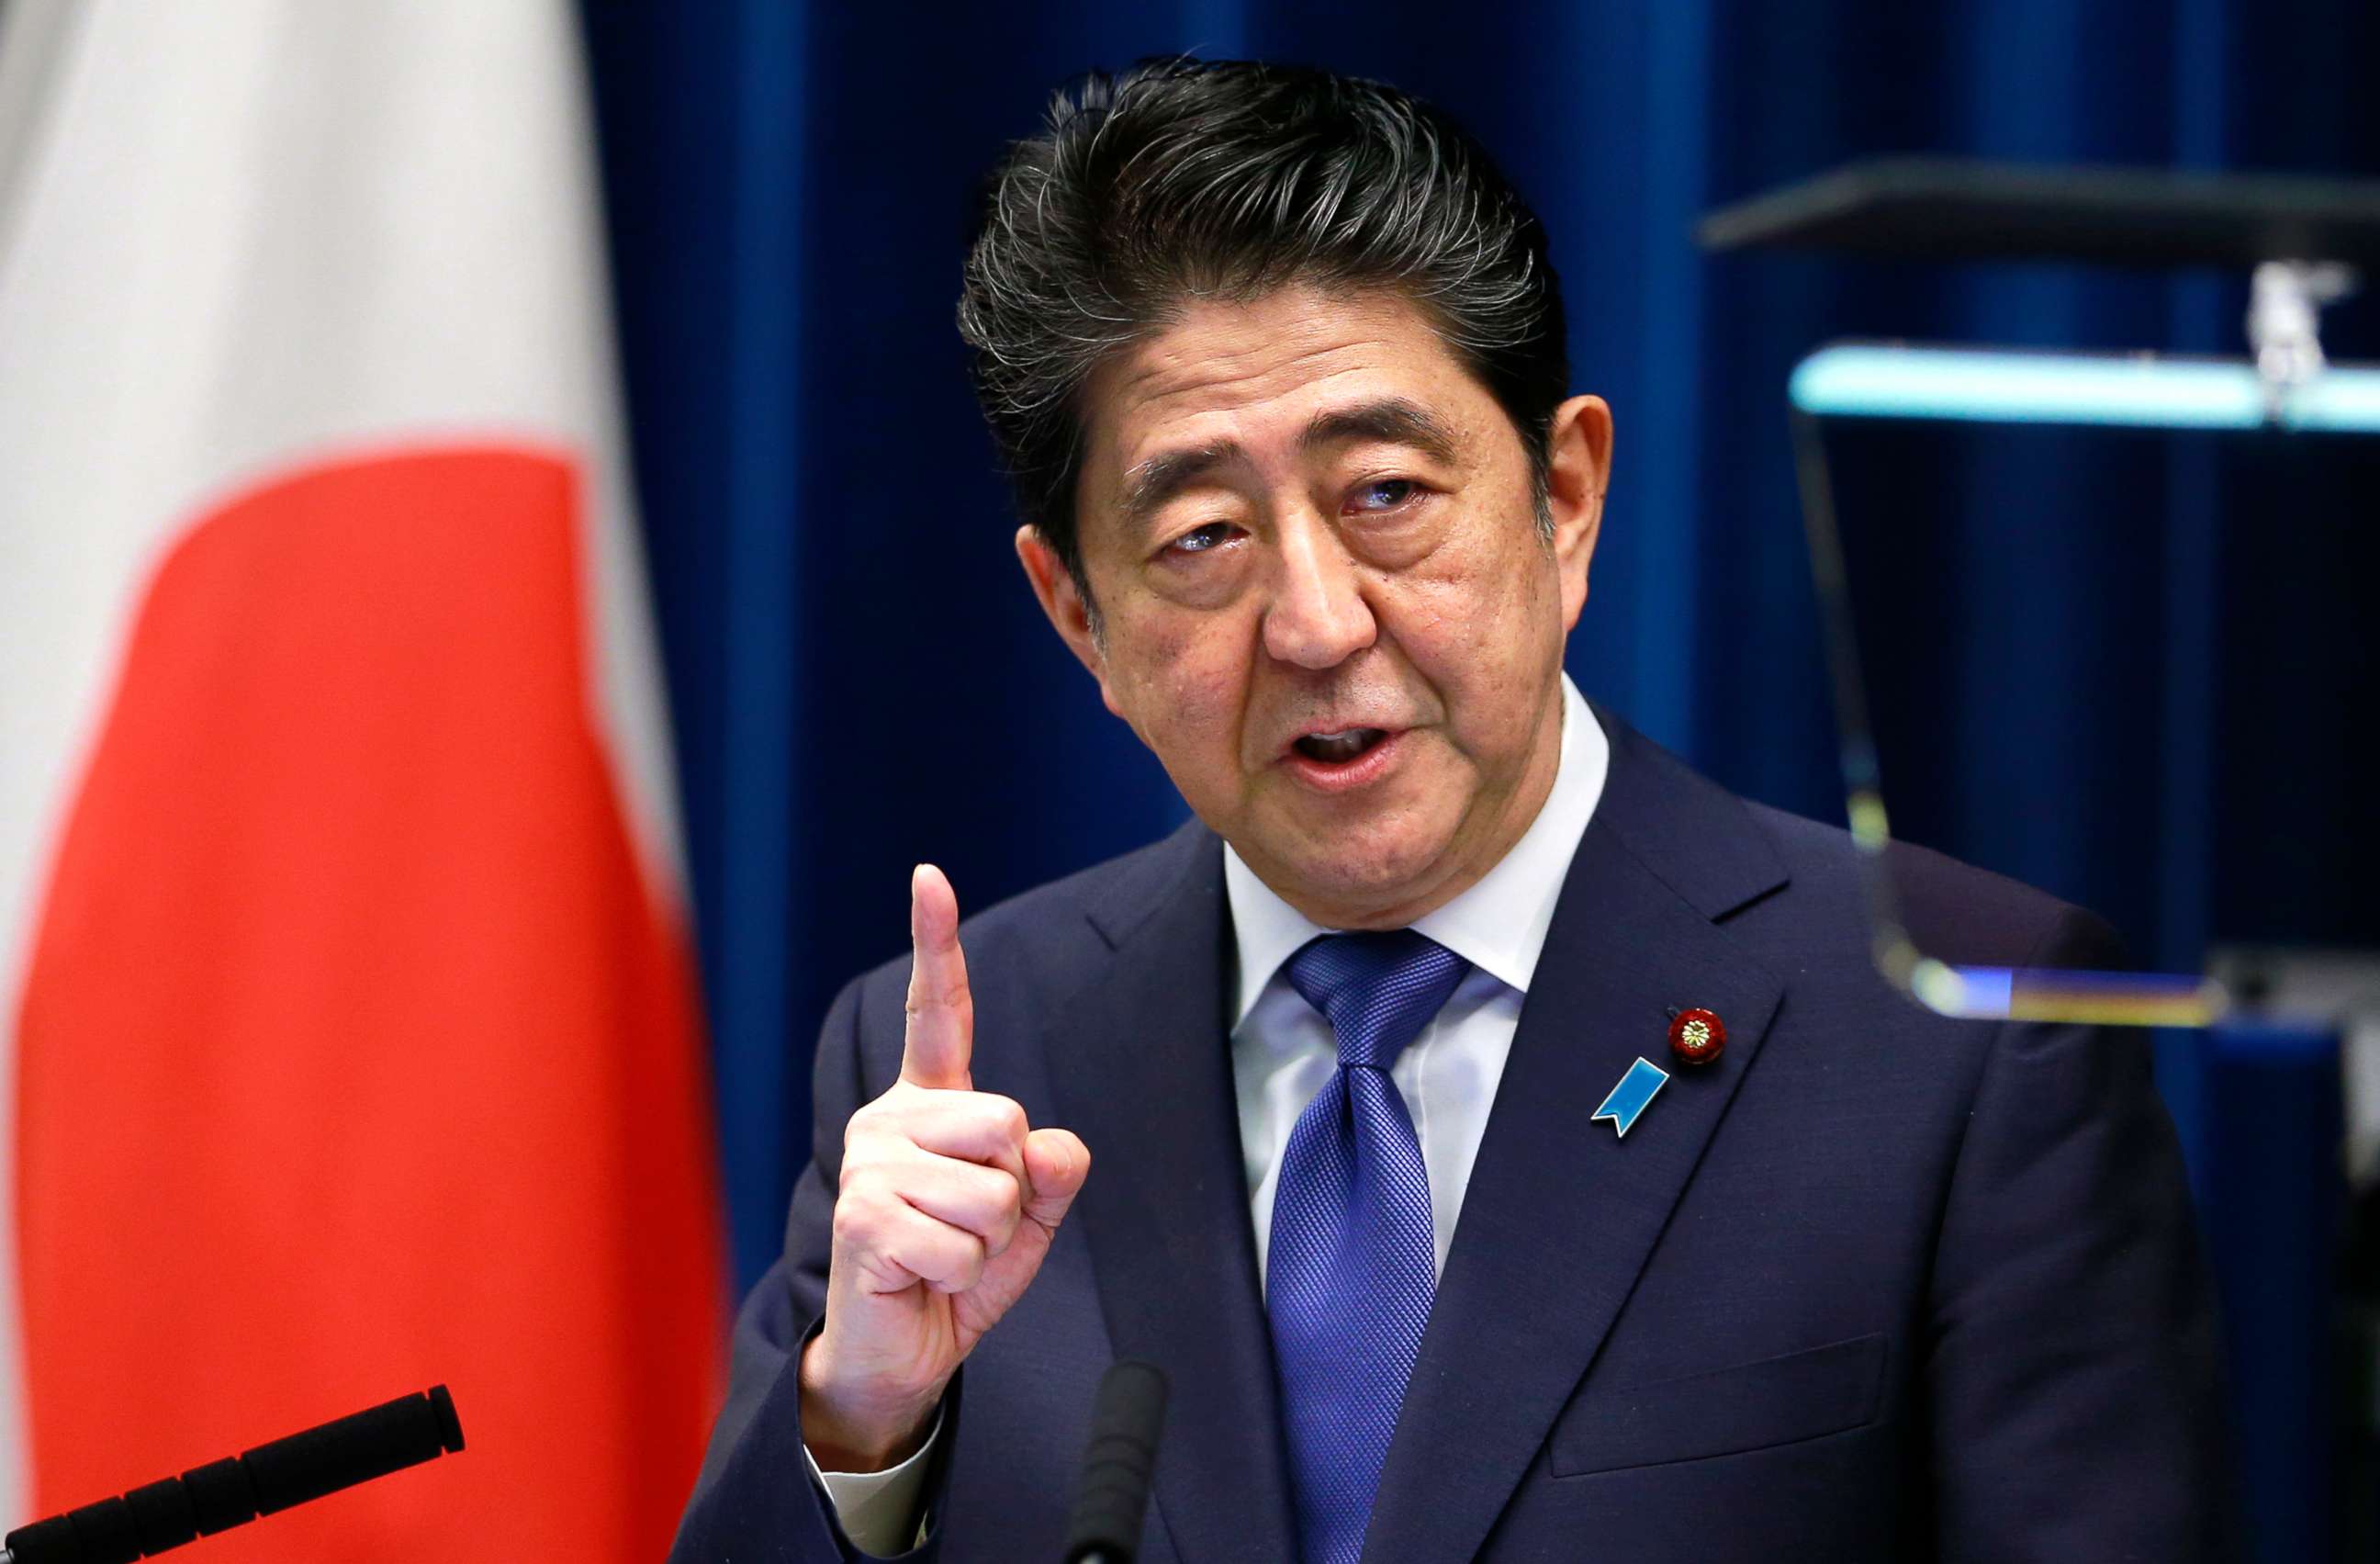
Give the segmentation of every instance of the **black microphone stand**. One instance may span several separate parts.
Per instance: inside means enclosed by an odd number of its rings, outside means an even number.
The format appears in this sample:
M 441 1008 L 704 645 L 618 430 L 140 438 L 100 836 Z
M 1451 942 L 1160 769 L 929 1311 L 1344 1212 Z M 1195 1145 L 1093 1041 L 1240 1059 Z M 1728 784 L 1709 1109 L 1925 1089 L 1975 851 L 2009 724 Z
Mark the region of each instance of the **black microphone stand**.
M 443 1385 L 340 1419 L 10 1532 L 0 1548 L 0 1564 L 127 1564 L 417 1463 L 464 1449 L 463 1436 L 451 1396 Z

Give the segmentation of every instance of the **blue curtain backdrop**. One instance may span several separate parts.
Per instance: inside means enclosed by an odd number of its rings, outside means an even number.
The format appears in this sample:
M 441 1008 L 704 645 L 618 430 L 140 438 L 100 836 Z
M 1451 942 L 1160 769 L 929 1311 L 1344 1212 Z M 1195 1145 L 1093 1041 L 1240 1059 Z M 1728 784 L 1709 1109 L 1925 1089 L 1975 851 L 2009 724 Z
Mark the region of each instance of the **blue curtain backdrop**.
M 1583 687 L 1731 787 L 1806 814 L 1840 818 L 1831 714 L 1781 406 L 1787 370 L 1833 336 L 2236 352 L 2244 279 L 2039 266 L 1906 267 L 1766 253 L 1706 259 L 1690 237 L 1701 211 L 1858 156 L 1924 151 L 2022 160 L 2380 173 L 2380 95 L 2364 91 L 2380 36 L 2370 0 L 2027 0 L 1913 6 L 1892 0 L 1379 0 L 1355 5 L 1025 3 L 971 7 L 714 0 L 697 6 L 588 6 L 638 480 L 676 720 L 739 1284 L 777 1252 L 787 1190 L 807 1152 L 807 1062 L 824 1004 L 851 974 L 904 948 L 908 866 L 938 860 L 972 909 L 1149 839 L 1183 816 L 1171 788 L 1039 620 L 1010 555 L 1011 515 L 966 385 L 952 313 L 973 191 L 1005 141 L 1033 129 L 1050 86 L 1087 67 L 1175 51 L 1302 60 L 1393 80 L 1441 102 L 1482 136 L 1545 214 L 1570 304 L 1576 385 L 1610 399 L 1621 433 L 1605 540 L 1569 665 Z M 2078 441 L 2029 453 L 1902 449 L 1862 468 L 1934 529 L 1904 585 L 1968 633 L 1938 733 L 1940 775 L 1888 793 L 1940 842 L 2117 914 L 2138 947 L 2169 964 L 2192 963 L 2238 899 L 2297 908 L 2357 803 L 2379 685 L 2360 595 L 2379 563 L 2367 528 L 2291 535 L 2263 457 Z M 2042 830 L 2001 781 L 2012 759 L 2080 798 L 2116 776 L 2135 788 L 2118 830 Z M 2154 699 L 2117 699 L 2073 671 L 2105 663 L 2113 640 L 2162 649 Z M 2225 756 L 2282 744 L 2308 757 L 2280 795 L 2227 792 Z M 2236 795 L 2285 823 L 2228 857 L 2204 845 Z M 2201 1075 L 2178 1053 L 2164 1078 L 2194 1155 L 2204 1125 Z M 2374 356 L 2375 308 L 2368 299 L 2335 315 L 2333 350 Z M 2365 910 L 2320 902 L 2310 932 L 2380 944 Z M 2113 515 L 2154 521 L 2146 548 L 2083 544 Z M 2305 504 L 2338 514 L 2342 477 Z M 2380 870 L 2368 823 L 2351 849 Z M 2011 625 L 2009 591 L 2038 588 Z M 1881 682 L 1919 675 L 1879 658 Z

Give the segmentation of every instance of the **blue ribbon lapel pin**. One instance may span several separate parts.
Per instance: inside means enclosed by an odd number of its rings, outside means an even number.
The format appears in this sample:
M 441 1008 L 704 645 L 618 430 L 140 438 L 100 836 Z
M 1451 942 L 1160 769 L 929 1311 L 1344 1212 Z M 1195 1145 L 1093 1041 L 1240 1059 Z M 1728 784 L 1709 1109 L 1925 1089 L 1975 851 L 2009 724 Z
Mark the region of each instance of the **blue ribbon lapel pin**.
M 1636 1058 L 1588 1121 L 1612 1120 L 1617 1137 L 1624 1137 L 1670 1077 L 1668 1072 L 1641 1057 Z

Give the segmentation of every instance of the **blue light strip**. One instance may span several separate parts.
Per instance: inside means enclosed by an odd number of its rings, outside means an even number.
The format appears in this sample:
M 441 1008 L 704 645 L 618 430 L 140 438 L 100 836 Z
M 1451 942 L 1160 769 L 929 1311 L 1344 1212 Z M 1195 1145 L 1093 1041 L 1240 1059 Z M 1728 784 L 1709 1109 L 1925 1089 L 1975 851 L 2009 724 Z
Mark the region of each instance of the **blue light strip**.
M 2264 386 L 2251 365 L 2238 360 L 1847 345 L 1820 348 L 1795 367 L 1789 390 L 1795 409 L 1817 416 L 2052 423 L 2175 429 L 2252 430 L 2267 425 Z M 2380 368 L 2333 365 L 2284 402 L 2277 426 L 2296 431 L 2380 434 Z
M 2063 1021 L 2081 1024 L 2202 1028 L 2223 1017 L 2231 1001 L 2224 986 L 2212 978 L 2181 974 L 1955 966 L 1920 956 L 1909 969 L 1906 986 L 1920 1002 L 1942 1015 L 1975 1019 Z

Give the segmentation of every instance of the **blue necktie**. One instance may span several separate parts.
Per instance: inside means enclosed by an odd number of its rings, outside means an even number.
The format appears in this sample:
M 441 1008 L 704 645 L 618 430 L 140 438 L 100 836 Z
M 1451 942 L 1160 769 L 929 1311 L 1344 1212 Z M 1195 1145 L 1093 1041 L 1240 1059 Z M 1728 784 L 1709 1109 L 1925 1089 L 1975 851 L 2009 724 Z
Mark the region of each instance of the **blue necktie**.
M 1402 1399 L 1418 1352 L 1436 1289 L 1431 1210 L 1426 1171 L 1414 1125 L 1389 1069 L 1450 996 L 1468 966 L 1463 959 L 1411 930 L 1323 936 L 1305 945 L 1286 964 L 1291 984 L 1333 1026 L 1340 1067 L 1293 1125 L 1281 1163 L 1270 1230 L 1267 1288 L 1304 1564 L 1353 1564 L 1358 1558 Z

